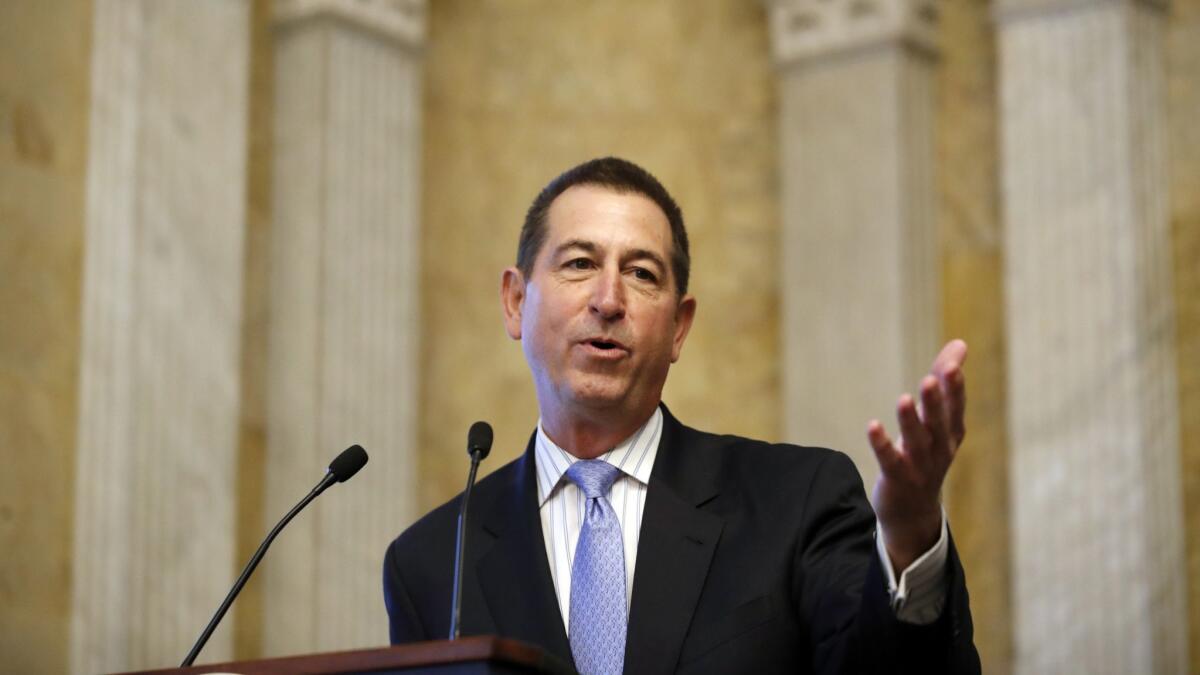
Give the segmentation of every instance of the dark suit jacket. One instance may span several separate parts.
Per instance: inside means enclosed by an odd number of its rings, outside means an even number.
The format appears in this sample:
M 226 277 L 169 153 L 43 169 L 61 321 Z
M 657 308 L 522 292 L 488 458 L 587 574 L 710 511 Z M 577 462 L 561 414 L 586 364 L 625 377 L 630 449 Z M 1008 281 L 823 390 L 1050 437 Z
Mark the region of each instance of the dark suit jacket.
M 979 671 L 963 571 L 952 543 L 948 562 L 949 593 L 941 618 L 929 627 L 898 622 L 891 608 L 873 537 L 875 519 L 853 464 L 843 453 L 708 434 L 682 425 L 664 408 L 664 428 L 647 495 L 634 579 L 625 661 L 626 673 L 711 672 L 861 673 L 865 672 L 974 673 Z M 550 575 L 538 512 L 533 439 L 523 456 L 479 482 L 471 501 L 463 579 L 462 634 L 493 634 L 533 643 L 571 664 L 571 654 Z M 456 517 L 460 496 L 422 518 L 392 542 L 385 557 L 383 579 L 392 643 L 446 638 L 448 632 Z

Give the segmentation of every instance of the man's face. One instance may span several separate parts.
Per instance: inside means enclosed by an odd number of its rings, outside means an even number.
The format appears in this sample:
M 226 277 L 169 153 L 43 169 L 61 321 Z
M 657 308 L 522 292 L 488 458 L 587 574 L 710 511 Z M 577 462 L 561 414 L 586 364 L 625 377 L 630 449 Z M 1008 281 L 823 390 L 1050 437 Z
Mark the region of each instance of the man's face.
M 690 296 L 679 297 L 669 263 L 672 246 L 670 227 L 664 212 L 648 197 L 635 193 L 622 194 L 601 186 L 579 185 L 566 190 L 552 202 L 548 212 L 546 237 L 527 280 L 515 269 L 506 270 L 502 292 L 508 333 L 521 341 L 533 375 L 543 414 L 591 415 L 605 411 L 647 416 L 659 402 L 670 364 L 677 360 L 694 314 L 695 302 Z

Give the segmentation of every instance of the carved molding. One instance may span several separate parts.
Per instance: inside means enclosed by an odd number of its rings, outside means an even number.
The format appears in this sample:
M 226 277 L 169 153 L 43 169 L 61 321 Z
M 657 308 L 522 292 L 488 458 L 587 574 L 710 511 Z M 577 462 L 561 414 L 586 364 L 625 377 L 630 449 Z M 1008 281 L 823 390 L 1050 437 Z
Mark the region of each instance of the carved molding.
M 773 53 L 778 64 L 785 65 L 799 60 L 895 42 L 906 44 L 931 54 L 936 52 L 939 9 L 936 0 L 764 0 L 768 11 Z
M 275 0 L 274 21 L 277 28 L 286 28 L 312 20 L 325 18 L 337 20 L 373 33 L 388 40 L 413 49 L 420 48 L 424 43 L 427 21 L 426 0 Z
M 1005 22 L 1054 13 L 1075 11 L 1109 5 L 1127 4 L 1132 6 L 1137 5 L 1165 12 L 1169 8 L 1170 0 L 994 0 L 993 17 L 997 22 Z

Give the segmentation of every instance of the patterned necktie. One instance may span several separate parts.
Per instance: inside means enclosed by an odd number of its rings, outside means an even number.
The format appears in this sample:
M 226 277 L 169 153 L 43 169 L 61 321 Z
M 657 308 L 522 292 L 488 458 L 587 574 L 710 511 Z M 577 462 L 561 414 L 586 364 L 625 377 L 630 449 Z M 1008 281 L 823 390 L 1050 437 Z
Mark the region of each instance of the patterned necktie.
M 572 566 L 569 620 L 569 639 L 576 666 L 582 675 L 601 675 L 618 674 L 622 671 L 627 631 L 624 554 L 621 527 L 607 494 L 621 470 L 601 460 L 583 460 L 571 464 L 565 475 L 582 490 L 586 499 L 584 518 Z

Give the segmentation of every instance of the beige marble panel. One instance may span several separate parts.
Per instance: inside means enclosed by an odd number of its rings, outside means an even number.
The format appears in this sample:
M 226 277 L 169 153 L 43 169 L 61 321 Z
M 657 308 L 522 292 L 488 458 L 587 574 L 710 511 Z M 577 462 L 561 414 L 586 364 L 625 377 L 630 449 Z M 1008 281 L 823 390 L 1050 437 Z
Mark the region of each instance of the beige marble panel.
M 233 580 L 234 513 L 244 189 L 248 5 L 238 0 L 207 3 L 103 0 L 94 9 L 90 132 L 87 182 L 74 541 L 71 671 L 94 672 L 171 665 L 182 658 Z M 230 627 L 224 626 L 214 636 L 203 656 L 215 660 L 230 655 Z
M 88 1 L 46 3 L 36 0 L 0 3 L 0 366 L 0 449 L 5 465 L 0 472 L 0 652 L 0 671 L 39 674 L 61 673 L 67 669 L 70 598 L 74 456 L 79 333 L 80 289 L 91 11 Z
M 386 542 L 416 515 L 417 286 L 421 83 L 420 45 L 373 14 L 358 14 L 364 2 L 285 2 L 276 4 L 273 202 L 267 390 L 267 475 L 266 526 L 278 518 L 320 478 L 328 461 L 348 445 L 361 443 L 372 459 L 352 483 L 334 488 L 296 521 L 264 567 L 263 654 L 268 655 L 355 648 L 387 643 L 386 616 L 380 596 L 379 565 Z M 422 3 L 372 3 L 375 10 L 399 11 Z M 423 18 L 386 14 L 403 22 Z
M 272 0 L 253 0 L 251 9 L 249 112 L 247 153 L 246 228 L 243 291 L 243 316 L 240 353 L 239 436 L 237 483 L 237 542 L 235 559 L 241 564 L 253 555 L 265 534 L 267 398 L 269 295 L 273 105 L 274 99 L 274 45 L 272 33 Z M 261 581 L 245 586 L 227 617 L 234 629 L 234 659 L 241 660 L 261 657 L 264 625 L 263 585 Z
M 5 667 L 20 672 L 63 672 L 67 667 L 76 386 L 91 2 L 0 2 L 0 270 L 0 314 L 25 318 L 0 323 L 0 445 L 14 449 L 0 487 L 0 652 Z M 692 167 L 723 190 L 691 189 L 689 220 L 702 213 L 711 226 L 698 246 L 733 262 L 729 275 L 701 271 L 701 323 L 673 377 L 675 410 L 712 428 L 777 436 L 778 413 L 773 412 L 780 381 L 766 354 L 778 354 L 776 270 L 757 264 L 776 248 L 773 113 L 764 127 L 753 119 L 774 98 L 761 88 L 765 52 L 746 62 L 743 49 L 765 49 L 765 30 L 747 19 L 754 8 L 706 1 L 678 27 L 683 37 L 632 37 L 621 43 L 640 63 L 621 65 L 629 86 L 674 87 L 677 78 L 629 75 L 669 59 L 671 49 L 708 51 L 687 57 L 713 75 L 717 85 L 691 73 L 690 95 L 628 93 L 643 109 L 686 101 L 711 113 L 703 122 L 741 115 L 721 143 L 725 168 Z M 1005 672 L 1002 634 L 1009 630 L 1005 573 L 1005 528 L 1004 354 L 1001 265 L 993 219 L 995 180 L 987 147 L 992 106 L 986 80 L 992 48 L 980 19 L 990 2 L 940 3 L 937 124 L 945 336 L 965 336 L 972 343 L 969 436 L 947 486 L 946 499 L 968 575 L 984 672 Z M 437 175 L 444 204 L 422 206 L 441 215 L 430 226 L 422 256 L 426 262 L 458 251 L 504 265 L 512 256 L 520 211 L 545 175 L 530 173 L 518 190 L 492 190 L 478 202 L 508 209 L 501 242 L 491 239 L 491 217 L 463 226 L 446 215 L 490 213 L 469 195 L 463 205 L 454 179 L 488 158 L 457 143 L 479 139 L 519 160 L 526 147 L 544 148 L 538 129 L 551 129 L 564 147 L 577 142 L 600 151 L 627 126 L 646 124 L 647 113 L 607 117 L 610 131 L 601 133 L 597 118 L 570 125 L 569 102 L 545 112 L 543 82 L 567 99 L 592 93 L 582 82 L 600 83 L 605 96 L 615 96 L 621 85 L 605 67 L 600 40 L 577 50 L 568 37 L 608 23 L 615 33 L 621 7 L 550 8 L 559 14 L 583 11 L 587 18 L 536 18 L 534 9 L 506 4 L 441 3 L 433 8 L 436 32 L 448 41 L 431 47 L 442 81 L 429 87 L 442 103 L 424 105 L 442 147 L 423 169 Z M 1200 0 L 1174 0 L 1167 25 L 1174 275 L 1189 598 L 1192 673 L 1200 670 L 1200 281 L 1199 136 L 1193 119 L 1200 106 Z M 523 444 L 533 403 L 520 354 L 499 332 L 492 271 L 454 270 L 427 273 L 443 290 L 424 290 L 422 303 L 436 305 L 437 321 L 422 328 L 423 340 L 451 339 L 453 347 L 422 350 L 437 359 L 422 368 L 448 380 L 423 386 L 455 401 L 453 413 L 424 424 L 425 434 L 442 445 L 422 454 L 427 506 L 460 489 L 465 472 L 461 435 L 484 403 L 517 389 L 518 395 L 504 406 Z M 252 123 L 241 392 L 242 444 L 238 465 L 238 553 L 232 557 L 240 566 L 264 534 L 263 469 L 265 438 L 265 379 L 265 338 L 265 289 L 263 254 L 252 251 L 270 216 L 269 176 L 255 178 L 254 151 L 269 162 L 271 94 L 256 76 L 250 103 L 265 96 L 266 131 Z M 458 402 L 468 369 L 453 359 L 465 349 L 515 362 L 504 383 L 465 403 Z M 261 578 L 246 588 L 229 618 L 240 658 L 261 654 Z M 726 387 L 754 404 L 733 412 L 703 407 L 714 398 L 704 387 Z M 473 81 L 492 81 L 490 100 L 509 114 L 488 128 Z M 730 373 L 698 361 L 722 353 L 746 365 L 746 372 Z M 630 151 L 662 141 L 662 120 L 627 144 Z M 443 299 L 469 295 L 479 303 L 459 315 Z M 252 55 L 252 68 L 270 70 L 271 42 L 260 37 L 268 53 Z M 607 104 L 601 95 L 580 104 L 577 120 Z M 446 329 L 474 330 L 485 325 L 484 336 L 450 338 Z M 480 174 L 504 178 L 516 159 Z M 574 87 L 563 63 L 589 77 Z M 645 30 L 671 33 L 670 22 L 656 20 Z M 738 297 L 717 316 L 715 299 Z M 737 230 L 712 221 L 740 218 Z M 59 482 L 37 482 L 46 475 L 61 475 Z M 502 53 L 505 67 L 487 65 Z M 255 0 L 262 15 L 271 0 Z M 454 426 L 445 436 L 434 425 Z
M 1084 3 L 1058 12 L 1000 14 L 1008 336 L 1013 491 L 1015 662 L 1016 672 L 1184 672 L 1187 649 L 1184 587 L 1174 332 L 1166 194 L 1162 41 L 1163 15 L 1148 3 Z
M 1171 195 L 1170 215 L 1174 260 L 1174 297 L 1176 305 L 1176 339 L 1178 366 L 1182 469 L 1185 509 L 1189 620 L 1190 672 L 1200 674 L 1200 126 L 1197 122 L 1200 109 L 1200 0 L 1173 0 L 1166 33 L 1167 77 Z
M 959 554 L 965 568 L 975 624 L 975 642 L 986 673 L 1011 673 L 1012 642 L 1011 575 L 1009 520 L 1008 460 L 1002 234 L 1000 229 L 998 143 L 996 104 L 997 79 L 995 33 L 988 0 L 940 3 L 940 59 L 936 69 L 938 106 L 936 116 L 938 216 L 942 261 L 943 338 L 961 337 L 969 343 L 967 435 L 945 485 L 944 498 Z
M 488 419 L 496 429 L 496 447 L 482 469 L 488 472 L 523 452 L 538 414 L 521 348 L 503 332 L 498 297 L 500 270 L 514 262 L 517 236 L 526 208 L 538 190 L 561 170 L 592 157 L 615 153 L 645 165 L 665 183 L 682 205 L 692 243 L 692 288 L 699 302 L 696 324 L 668 382 L 664 400 L 683 421 L 712 430 L 773 438 L 779 435 L 778 261 L 773 84 L 764 11 L 760 4 L 736 0 L 576 3 L 441 0 L 431 4 L 425 119 L 422 273 L 421 507 L 434 507 L 462 489 L 466 476 L 465 432 L 473 420 Z

